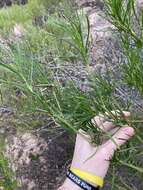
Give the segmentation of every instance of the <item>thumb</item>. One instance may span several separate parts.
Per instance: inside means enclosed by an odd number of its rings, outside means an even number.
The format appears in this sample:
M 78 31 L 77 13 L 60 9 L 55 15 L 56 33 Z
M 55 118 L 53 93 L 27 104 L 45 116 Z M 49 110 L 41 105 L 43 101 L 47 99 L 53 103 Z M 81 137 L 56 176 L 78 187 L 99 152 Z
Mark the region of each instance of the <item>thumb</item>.
M 112 138 L 107 141 L 104 145 L 111 154 L 113 155 L 115 150 L 116 150 L 122 145 L 126 143 L 126 141 L 130 139 L 134 134 L 134 130 L 133 128 L 128 126 L 125 126 L 121 128 L 112 136 Z

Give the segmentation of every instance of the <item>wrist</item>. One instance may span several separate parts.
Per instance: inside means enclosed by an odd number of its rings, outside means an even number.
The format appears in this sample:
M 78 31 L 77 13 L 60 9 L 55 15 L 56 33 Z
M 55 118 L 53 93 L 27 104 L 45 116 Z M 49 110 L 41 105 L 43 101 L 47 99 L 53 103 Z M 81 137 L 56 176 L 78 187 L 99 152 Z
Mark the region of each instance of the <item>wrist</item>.
M 71 179 L 66 178 L 66 179 L 64 183 L 58 190 L 82 190 L 80 187 L 70 180 Z

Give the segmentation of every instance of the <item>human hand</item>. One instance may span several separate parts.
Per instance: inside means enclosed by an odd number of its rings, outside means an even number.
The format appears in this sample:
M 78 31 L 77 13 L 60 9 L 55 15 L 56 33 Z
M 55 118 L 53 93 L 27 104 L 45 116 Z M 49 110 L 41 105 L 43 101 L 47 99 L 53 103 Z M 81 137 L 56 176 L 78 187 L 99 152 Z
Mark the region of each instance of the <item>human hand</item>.
M 89 135 L 87 135 L 84 131 L 80 130 L 78 134 L 77 134 L 75 146 L 74 154 L 71 166 L 71 168 L 76 168 L 100 177 L 104 179 L 109 167 L 111 158 L 113 157 L 115 151 L 129 139 L 134 135 L 134 129 L 131 127 L 126 125 L 123 127 L 119 127 L 115 126 L 112 122 L 108 120 L 107 122 L 106 118 L 102 115 L 99 116 L 96 116 L 92 121 L 92 122 L 97 125 L 94 127 L 97 127 L 105 133 L 106 133 L 113 137 L 105 140 L 106 139 L 104 139 L 101 145 L 97 146 L 91 143 L 90 144 L 91 139 Z M 63 186 L 66 189 L 70 190 L 70 189 L 74 190 L 79 190 L 81 189 L 68 179 L 67 178 Z M 130 116 L 130 112 L 123 112 L 124 116 L 124 117 L 128 118 Z M 95 186 L 97 186 L 95 184 L 91 184 Z

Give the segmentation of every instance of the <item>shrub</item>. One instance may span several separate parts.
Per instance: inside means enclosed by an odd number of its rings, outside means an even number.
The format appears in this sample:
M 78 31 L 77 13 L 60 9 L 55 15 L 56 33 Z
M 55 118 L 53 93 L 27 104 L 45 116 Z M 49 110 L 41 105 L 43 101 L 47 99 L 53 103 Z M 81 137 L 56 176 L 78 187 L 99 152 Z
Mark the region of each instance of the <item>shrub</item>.
M 125 79 L 118 80 L 114 79 L 111 72 L 107 67 L 107 71 L 103 77 L 93 72 L 90 66 L 89 59 L 89 51 L 88 53 L 90 37 L 89 29 L 89 22 L 86 16 L 81 18 L 81 13 L 76 11 L 76 9 L 67 11 L 63 10 L 61 14 L 52 14 L 44 25 L 42 29 L 32 27 L 32 33 L 26 36 L 26 41 L 14 44 L 12 48 L 14 63 L 12 64 L 5 64 L 1 61 L 0 65 L 2 69 L 2 74 L 0 77 L 1 86 L 6 87 L 14 93 L 14 89 L 18 89 L 24 95 L 22 107 L 24 111 L 33 112 L 43 112 L 50 116 L 59 125 L 71 131 L 76 132 L 81 128 L 91 135 L 92 134 L 93 141 L 100 145 L 100 139 L 101 131 L 98 131 L 92 123 L 91 120 L 95 115 L 101 113 L 106 115 L 108 112 L 108 117 L 117 125 L 121 127 L 125 124 L 133 125 L 137 132 L 133 141 L 125 145 L 123 149 L 118 151 L 114 158 L 113 163 L 120 166 L 121 165 L 127 166 L 141 175 L 143 174 L 143 170 L 140 163 L 138 163 L 138 159 L 142 153 L 140 145 L 143 141 L 142 139 L 143 133 L 141 135 L 142 127 L 141 129 L 142 120 L 137 113 L 132 115 L 130 119 L 126 119 L 118 116 L 118 112 L 122 115 L 123 110 L 128 110 L 131 106 L 131 102 L 124 102 L 123 100 L 116 96 L 116 90 L 119 84 L 125 84 L 134 87 L 142 93 L 142 42 L 142 16 L 137 15 L 133 0 L 126 1 L 112 0 L 106 0 L 106 8 L 109 19 L 116 28 L 122 40 L 122 46 L 128 62 L 124 67 L 120 69 Z M 66 68 L 65 63 L 67 60 L 70 67 L 72 63 L 72 71 L 79 63 L 83 66 L 80 68 L 86 72 L 84 82 L 79 79 L 79 83 L 73 79 L 75 76 L 65 73 Z M 49 52 L 46 61 L 41 62 L 42 51 Z M 135 30 L 134 27 L 134 18 L 136 18 L 137 23 L 141 31 Z M 85 83 L 87 84 L 86 91 L 85 91 L 80 87 Z M 112 189 L 117 188 L 116 184 L 112 184 Z M 116 114 L 113 115 L 112 110 L 118 110 Z M 108 133 L 104 133 L 105 136 L 112 138 Z M 40 58 L 39 60 L 37 57 L 37 53 Z

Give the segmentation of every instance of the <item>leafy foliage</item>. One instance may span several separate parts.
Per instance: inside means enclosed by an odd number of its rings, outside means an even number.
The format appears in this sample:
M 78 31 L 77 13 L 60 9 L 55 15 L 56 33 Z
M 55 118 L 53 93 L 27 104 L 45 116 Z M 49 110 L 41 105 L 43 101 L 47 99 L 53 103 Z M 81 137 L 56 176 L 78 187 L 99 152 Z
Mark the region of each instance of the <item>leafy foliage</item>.
M 124 74 L 126 82 L 131 86 L 135 87 L 136 88 L 142 93 L 143 93 L 143 88 L 142 71 L 143 63 L 142 59 L 143 41 L 143 31 L 142 29 L 143 25 L 143 21 L 142 23 L 143 17 L 142 10 L 137 9 L 137 1 L 133 0 L 122 1 L 114 0 L 106 0 L 107 11 L 108 17 L 111 23 L 113 24 L 120 34 L 122 41 L 122 46 L 126 55 L 128 63 L 124 67 Z

